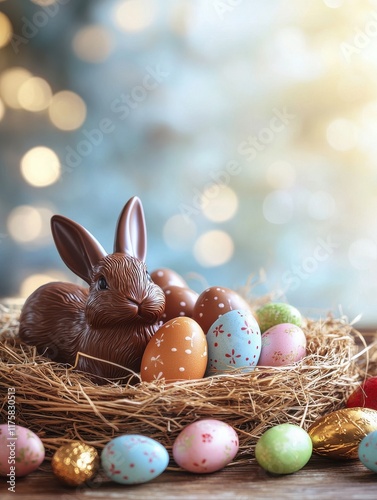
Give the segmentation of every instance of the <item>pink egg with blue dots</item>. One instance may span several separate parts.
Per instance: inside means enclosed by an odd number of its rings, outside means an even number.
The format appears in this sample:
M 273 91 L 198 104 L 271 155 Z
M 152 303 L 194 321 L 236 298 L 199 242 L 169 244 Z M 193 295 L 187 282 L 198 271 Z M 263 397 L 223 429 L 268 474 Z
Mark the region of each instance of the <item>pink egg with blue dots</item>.
M 214 472 L 223 468 L 231 462 L 238 452 L 239 446 L 239 439 L 235 430 L 227 423 L 214 419 L 203 419 L 192 423 L 185 427 L 176 438 L 174 442 L 172 451 L 175 462 L 183 469 L 190 472 L 202 474 Z
M 160 443 L 149 437 L 137 434 L 128 434 L 126 435 L 118 436 L 107 443 L 101 453 L 101 463 L 104 471 L 107 477 L 115 482 L 122 484 L 140 484 L 150 481 L 162 473 L 166 468 L 169 462 L 169 455 L 165 447 Z
M 258 362 L 261 350 L 261 335 L 259 325 L 250 311 L 245 309 L 237 309 L 225 313 L 216 320 L 209 329 L 207 334 L 208 354 L 207 375 L 213 375 L 225 373 L 237 369 L 242 369 L 242 371 L 249 371 L 254 369 Z

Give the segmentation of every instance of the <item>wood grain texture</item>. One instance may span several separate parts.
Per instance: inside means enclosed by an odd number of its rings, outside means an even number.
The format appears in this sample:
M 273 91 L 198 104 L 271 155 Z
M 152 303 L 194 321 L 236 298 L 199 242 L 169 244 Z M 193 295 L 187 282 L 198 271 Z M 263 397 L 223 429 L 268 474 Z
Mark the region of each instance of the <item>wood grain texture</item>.
M 171 500 L 183 499 L 194 500 L 198 499 L 213 500 L 273 499 L 288 500 L 318 499 L 323 500 L 345 499 L 375 500 L 377 496 L 377 475 L 365 468 L 358 460 L 348 461 L 332 461 L 322 457 L 313 456 L 307 465 L 295 474 L 278 476 L 271 475 L 265 471 L 253 460 L 247 465 L 229 467 L 218 472 L 206 475 L 197 475 L 183 472 L 167 471 L 153 481 L 140 485 L 130 486 L 118 485 L 99 475 L 90 485 L 73 488 L 62 485 L 53 475 L 49 463 L 44 463 L 40 470 L 16 481 L 16 494 L 7 491 L 7 486 L 3 477 L 0 484 L 1 500 L 9 500 L 20 497 L 30 500 L 48 500 L 121 499 L 138 500 L 142 499 Z

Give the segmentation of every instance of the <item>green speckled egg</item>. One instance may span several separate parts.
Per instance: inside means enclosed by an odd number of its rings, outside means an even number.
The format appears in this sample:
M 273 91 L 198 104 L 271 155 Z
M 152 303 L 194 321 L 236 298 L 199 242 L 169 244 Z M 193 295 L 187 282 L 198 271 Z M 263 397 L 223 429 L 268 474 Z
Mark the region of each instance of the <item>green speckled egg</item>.
M 259 308 L 256 312 L 256 317 L 260 327 L 261 333 L 276 325 L 284 323 L 290 323 L 296 325 L 300 327 L 302 324 L 302 317 L 300 312 L 294 307 L 289 304 L 283 303 L 268 303 Z
M 255 457 L 259 465 L 264 469 L 273 474 L 290 474 L 296 472 L 305 466 L 312 454 L 312 442 L 308 433 L 299 426 L 294 424 L 285 423 L 273 427 L 267 430 L 260 438 L 257 443 L 255 450 Z

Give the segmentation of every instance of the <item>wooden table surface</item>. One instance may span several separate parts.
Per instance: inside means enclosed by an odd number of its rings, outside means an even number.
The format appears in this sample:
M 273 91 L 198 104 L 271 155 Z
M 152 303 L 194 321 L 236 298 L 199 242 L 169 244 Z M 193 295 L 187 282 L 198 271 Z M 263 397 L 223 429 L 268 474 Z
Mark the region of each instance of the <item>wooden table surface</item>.
M 8 486 L 5 478 L 0 478 L 0 500 L 10 500 L 16 497 L 23 497 L 28 500 L 73 500 L 102 499 L 175 500 L 179 499 L 232 500 L 250 499 L 255 500 L 272 499 L 283 500 L 287 499 L 346 500 L 377 500 L 377 474 L 370 471 L 358 460 L 342 460 L 336 461 L 314 455 L 304 468 L 294 474 L 275 476 L 270 474 L 261 468 L 253 458 L 247 463 L 233 465 L 211 474 L 200 475 L 173 470 L 168 470 L 152 481 L 141 485 L 129 486 L 116 484 L 108 479 L 100 472 L 89 485 L 74 488 L 63 485 L 52 473 L 50 463 L 46 460 L 38 470 L 23 478 L 16 479 L 15 493 L 7 491 Z M 367 342 L 374 338 L 376 330 L 362 331 Z
M 314 455 L 304 468 L 292 475 L 273 476 L 265 471 L 253 460 L 248 464 L 232 466 L 211 474 L 199 475 L 174 471 L 167 471 L 149 483 L 134 486 L 118 485 L 100 476 L 88 486 L 75 488 L 62 485 L 51 472 L 50 464 L 46 463 L 37 471 L 24 478 L 16 479 L 15 493 L 7 492 L 7 487 L 3 478 L 0 484 L 0 500 L 10 500 L 16 497 L 23 497 L 28 500 L 42 500 L 46 499 L 61 500 L 112 499 L 165 500 L 190 499 L 221 500 L 266 499 L 289 500 L 301 499 L 334 500 L 343 499 L 377 500 L 377 474 L 367 470 L 359 460 L 345 461 L 333 461 Z

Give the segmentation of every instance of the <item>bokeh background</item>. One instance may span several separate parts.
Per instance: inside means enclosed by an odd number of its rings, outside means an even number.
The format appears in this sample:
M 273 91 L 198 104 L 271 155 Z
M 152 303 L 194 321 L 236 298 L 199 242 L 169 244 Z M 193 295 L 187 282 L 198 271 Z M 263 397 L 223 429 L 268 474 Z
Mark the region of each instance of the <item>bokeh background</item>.
M 331 312 L 369 326 L 377 323 L 377 1 L 360 0 L 165 0 L 112 0 L 104 1 L 42 0 L 8 0 L 0 2 L 0 262 L 1 268 L 0 297 L 27 297 L 40 283 L 58 279 L 80 282 L 65 266 L 53 245 L 49 223 L 52 214 L 61 213 L 86 226 L 110 253 L 116 220 L 125 202 L 134 194 L 142 198 L 148 229 L 148 269 L 170 267 L 182 274 L 196 291 L 218 284 L 236 289 L 246 287 L 254 297 L 272 293 L 275 300 L 289 301 L 307 315 L 317 318 Z

